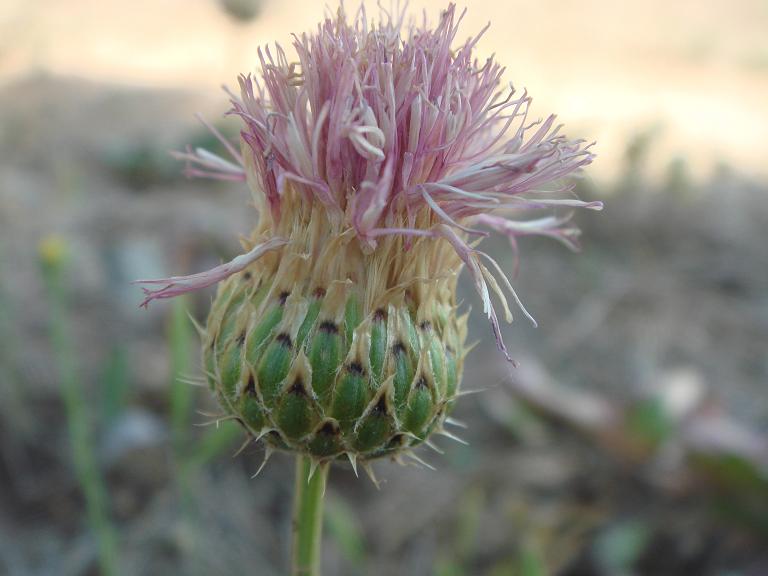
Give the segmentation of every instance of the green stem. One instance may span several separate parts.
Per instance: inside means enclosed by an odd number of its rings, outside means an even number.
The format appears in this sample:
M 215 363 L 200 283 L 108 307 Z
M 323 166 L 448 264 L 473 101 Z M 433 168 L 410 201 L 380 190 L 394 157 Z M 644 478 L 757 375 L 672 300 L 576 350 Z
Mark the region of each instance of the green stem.
M 312 462 L 309 458 L 299 455 L 296 460 L 296 474 L 294 498 L 292 576 L 320 576 L 320 568 L 323 504 L 329 465 L 325 463 L 319 465 L 309 480 Z
M 117 543 L 115 532 L 108 515 L 108 503 L 106 486 L 97 462 L 87 408 L 89 399 L 80 382 L 75 363 L 74 351 L 71 346 L 72 339 L 67 323 L 65 290 L 63 280 L 64 259 L 43 258 L 43 276 L 48 295 L 50 322 L 50 336 L 54 359 L 61 381 L 61 390 L 65 411 L 75 471 L 84 495 L 88 522 L 96 537 L 99 555 L 100 573 L 106 576 L 115 576 L 118 572 Z

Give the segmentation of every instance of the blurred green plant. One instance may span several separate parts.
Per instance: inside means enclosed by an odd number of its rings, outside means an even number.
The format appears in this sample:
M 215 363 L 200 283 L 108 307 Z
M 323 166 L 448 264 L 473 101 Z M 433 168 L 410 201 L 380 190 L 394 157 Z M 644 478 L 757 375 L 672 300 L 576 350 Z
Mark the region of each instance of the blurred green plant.
M 232 18 L 237 21 L 244 23 L 248 22 L 258 17 L 261 11 L 262 0 L 219 0 L 222 9 Z
M 171 426 L 171 440 L 176 468 L 176 479 L 183 506 L 187 514 L 194 515 L 191 487 L 191 480 L 207 463 L 228 452 L 232 452 L 235 442 L 243 436 L 242 428 L 233 421 L 222 420 L 206 428 L 201 438 L 194 437 L 192 418 L 196 403 L 197 377 L 191 374 L 194 357 L 191 347 L 195 344 L 193 327 L 194 323 L 188 308 L 188 299 L 182 296 L 173 301 L 167 330 L 167 342 L 170 360 L 169 406 Z
M 171 158 L 167 151 L 161 150 L 151 145 L 139 143 L 129 146 L 116 147 L 107 151 L 104 160 L 115 178 L 135 190 L 145 190 L 153 186 L 172 182 L 179 178 L 179 164 Z
M 526 548 L 521 551 L 518 555 L 503 560 L 497 564 L 488 572 L 488 576 L 548 576 L 548 573 L 540 556 L 530 549 Z
M 192 424 L 191 419 L 196 401 L 195 394 L 195 377 L 189 375 L 193 360 L 191 349 L 193 342 L 193 321 L 189 313 L 186 298 L 182 296 L 173 301 L 168 327 L 167 338 L 171 361 L 170 374 L 170 392 L 169 403 L 171 426 L 171 440 L 177 467 L 177 483 L 186 507 L 190 505 L 190 479 L 204 465 L 232 448 L 235 441 L 243 436 L 242 429 L 235 422 L 223 420 L 206 429 L 202 438 L 192 438 Z
M 332 496 L 327 499 L 326 505 L 325 522 L 330 536 L 336 541 L 342 554 L 353 566 L 360 568 L 364 566 L 366 557 L 365 546 L 361 533 L 360 525 L 351 507 L 341 498 Z
M 738 454 L 707 454 L 701 453 L 692 457 L 692 465 L 707 476 L 714 489 L 709 503 L 721 517 L 745 527 L 757 533 L 764 539 L 768 539 L 768 468 L 759 466 L 754 462 Z
M 480 523 L 486 500 L 485 491 L 482 485 L 477 484 L 472 486 L 462 495 L 457 504 L 456 513 L 456 518 L 453 531 L 453 539 L 449 551 L 444 551 L 436 563 L 434 570 L 435 576 L 461 576 L 472 573 L 468 566 L 473 557 Z
M 168 332 L 168 340 L 171 363 L 170 402 L 171 432 L 172 442 L 175 453 L 179 456 L 183 456 L 188 447 L 189 422 L 191 407 L 193 403 L 193 387 L 184 381 L 184 375 L 191 364 L 190 344 L 192 335 L 190 328 L 190 321 L 187 316 L 186 298 L 182 296 L 173 300 Z
M 103 384 L 102 414 L 104 426 L 114 422 L 124 409 L 126 405 L 130 386 L 130 374 L 127 350 L 123 344 L 115 344 L 110 353 L 103 372 L 102 380 Z
M 194 398 L 194 388 L 183 378 L 191 363 L 190 346 L 191 338 L 190 321 L 187 316 L 186 298 L 180 297 L 172 302 L 167 335 L 170 360 L 170 390 L 169 404 L 171 427 L 171 442 L 177 469 L 176 478 L 184 508 L 188 509 L 190 500 L 189 485 L 189 478 L 192 471 L 188 463 L 191 447 L 189 440 L 190 414 Z
M 673 419 L 667 412 L 662 401 L 657 398 L 645 398 L 629 408 L 626 417 L 627 432 L 631 440 L 638 444 L 640 448 L 647 450 L 655 450 L 672 436 L 675 430 L 675 425 Z
M 235 442 L 243 437 L 243 432 L 241 427 L 236 423 L 232 421 L 222 421 L 209 429 L 196 444 L 194 452 L 191 454 L 187 462 L 189 468 L 188 473 L 192 472 L 225 453 L 232 450 Z
M 190 149 L 204 148 L 216 154 L 226 157 L 228 153 L 213 133 L 205 127 L 201 127 L 183 139 L 185 144 L 166 148 L 147 142 L 133 142 L 129 144 L 116 145 L 107 149 L 101 159 L 114 178 L 134 190 L 143 191 L 155 187 L 176 182 L 182 178 L 184 164 L 173 158 L 170 152 L 174 150 L 181 150 L 188 146 Z M 237 133 L 227 122 L 214 123 L 217 130 L 227 138 L 236 140 Z
M 603 573 L 610 574 L 629 574 L 648 546 L 652 532 L 648 525 L 638 520 L 627 520 L 613 524 L 600 534 L 594 544 L 593 552 L 596 563 L 601 567 Z
M 486 503 L 486 497 L 484 487 L 478 483 L 468 489 L 462 496 L 458 504 L 457 517 L 457 523 L 455 536 L 454 549 L 457 559 L 460 563 L 465 564 L 470 561 L 473 555 L 480 526 L 482 514 Z
M 657 141 L 663 130 L 661 125 L 657 124 L 637 132 L 629 139 L 624 153 L 623 164 L 623 174 L 619 180 L 619 190 L 624 193 L 645 192 L 644 183 L 648 173 L 648 159 L 653 146 Z
M 11 299 L 2 281 L 3 275 L 0 267 L 0 381 L 4 382 L 2 399 L 3 405 L 0 412 L 12 429 L 16 431 L 23 437 L 28 438 L 32 431 L 32 421 L 27 416 L 25 393 L 25 387 L 19 384 L 19 376 L 16 361 L 18 357 L 17 341 L 13 334 L 14 317 Z M 0 243 L 0 264 L 4 263 L 3 252 L 4 247 Z
M 666 168 L 662 188 L 663 193 L 683 197 L 690 194 L 694 188 L 691 178 L 689 167 L 684 157 L 678 157 L 672 159 Z
M 85 499 L 87 519 L 97 541 L 100 571 L 105 576 L 114 576 L 118 574 L 118 559 L 116 533 L 109 519 L 107 495 L 104 482 L 95 453 L 90 425 L 87 400 L 78 377 L 74 351 L 67 318 L 66 267 L 66 242 L 62 239 L 52 235 L 43 239 L 39 246 L 39 257 L 49 310 L 49 334 L 56 367 L 60 381 L 60 391 L 64 405 L 75 473 Z
M 542 559 L 532 548 L 525 548 L 520 552 L 516 562 L 515 570 L 511 573 L 517 576 L 548 576 Z
M 448 558 L 440 558 L 436 561 L 433 573 L 434 576 L 464 576 L 464 572 L 463 568 Z

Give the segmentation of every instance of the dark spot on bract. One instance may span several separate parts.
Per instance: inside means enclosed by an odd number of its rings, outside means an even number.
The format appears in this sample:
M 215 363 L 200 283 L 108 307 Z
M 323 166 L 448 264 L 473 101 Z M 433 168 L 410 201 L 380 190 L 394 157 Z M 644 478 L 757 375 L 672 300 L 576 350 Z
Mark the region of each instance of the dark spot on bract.
M 386 399 L 383 394 L 379 399 L 379 400 L 373 408 L 371 413 L 379 415 L 386 414 L 387 410 L 387 406 Z
M 378 308 L 374 313 L 373 317 L 374 321 L 381 322 L 385 320 L 386 318 L 386 313 L 384 309 Z
M 306 396 L 306 391 L 303 384 L 301 377 L 297 377 L 292 385 L 288 391 L 289 394 L 293 394 L 301 396 Z
M 282 333 L 277 335 L 276 340 L 278 342 L 289 348 L 292 347 L 292 341 L 290 335 L 286 333 Z
M 338 424 L 334 421 L 329 420 L 324 423 L 317 432 L 318 435 L 335 436 L 340 433 L 340 429 Z
M 395 434 L 390 440 L 387 445 L 388 449 L 392 448 L 401 447 L 406 445 L 407 437 L 403 434 Z
M 394 344 L 392 349 L 394 354 L 397 355 L 405 353 L 406 351 L 405 345 L 401 342 L 400 343 L 399 341 Z
M 281 306 L 285 304 L 290 294 L 290 292 L 286 291 L 282 291 L 284 292 L 281 292 L 278 298 L 279 302 Z
M 246 271 L 243 275 L 243 279 L 247 281 L 251 280 L 252 278 L 252 274 L 250 271 Z
M 424 320 L 419 324 L 419 328 L 423 331 L 427 331 L 432 328 L 430 327 L 432 326 L 430 321 L 426 320 Z
M 363 375 L 365 371 L 364 370 L 363 366 L 358 362 L 351 362 L 348 366 L 348 370 L 356 374 Z
M 313 292 L 313 296 L 318 299 L 322 298 L 326 295 L 326 291 L 325 289 L 321 287 L 317 287 Z
M 319 331 L 331 334 L 338 334 L 339 330 L 336 324 L 331 321 L 323 321 L 319 327 Z
M 425 376 L 421 375 L 423 376 L 420 376 L 416 384 L 416 388 L 419 389 L 428 388 L 428 382 Z
M 253 373 L 249 372 L 248 380 L 244 391 L 247 396 L 256 396 L 256 392 L 255 379 Z
M 246 333 L 244 332 L 237 337 L 236 342 L 237 346 L 240 347 L 244 344 L 246 337 Z

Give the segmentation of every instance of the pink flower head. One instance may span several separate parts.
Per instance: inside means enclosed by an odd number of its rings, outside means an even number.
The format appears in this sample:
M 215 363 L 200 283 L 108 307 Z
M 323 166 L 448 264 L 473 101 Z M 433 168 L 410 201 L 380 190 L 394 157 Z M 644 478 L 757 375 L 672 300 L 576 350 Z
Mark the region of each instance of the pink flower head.
M 234 114 L 242 119 L 243 158 L 232 149 L 237 165 L 200 150 L 181 155 L 189 161 L 189 174 L 248 181 L 262 216 L 276 227 L 284 216 L 285 189 L 289 185 L 309 204 L 323 207 L 338 230 L 352 230 L 365 251 L 375 250 L 381 236 L 429 237 L 447 240 L 470 272 L 501 350 L 506 353 L 490 291 L 501 299 L 507 320 L 512 320 L 501 285 L 520 303 L 501 267 L 470 240 L 496 230 L 509 237 L 515 247 L 516 237 L 533 234 L 550 236 L 576 248 L 577 231 L 564 219 L 545 214 L 520 221 L 510 219 L 510 215 L 547 210 L 557 206 L 602 209 L 601 202 L 583 202 L 571 196 L 571 185 L 561 183 L 593 160 L 589 145 L 562 135 L 553 115 L 533 122 L 528 117 L 531 97 L 502 87 L 503 68 L 491 58 L 479 62 L 472 53 L 484 31 L 460 44 L 455 43 L 461 16 L 450 3 L 433 30 L 423 23 L 404 25 L 404 12 L 394 17 L 382 10 L 381 21 L 371 25 L 362 6 L 350 20 L 343 8 L 320 24 L 314 33 L 294 36 L 293 47 L 299 59 L 293 63 L 281 47 L 259 49 L 259 77 L 240 76 L 240 96 L 230 93 Z M 221 268 L 198 283 L 196 277 L 168 279 L 164 290 L 148 292 L 147 301 L 203 286 L 231 271 Z M 264 237 L 265 247 L 252 249 L 250 254 L 261 254 L 277 246 Z

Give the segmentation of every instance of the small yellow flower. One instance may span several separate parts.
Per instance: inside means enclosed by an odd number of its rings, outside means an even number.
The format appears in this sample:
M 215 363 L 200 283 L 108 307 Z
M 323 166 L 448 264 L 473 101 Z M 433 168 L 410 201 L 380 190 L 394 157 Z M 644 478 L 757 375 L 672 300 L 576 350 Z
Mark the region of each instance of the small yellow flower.
M 55 267 L 61 265 L 67 256 L 67 243 L 62 237 L 54 234 L 50 234 L 43 237 L 38 244 L 38 253 L 40 259 L 44 266 Z

